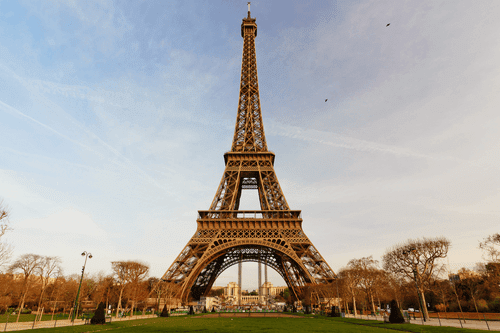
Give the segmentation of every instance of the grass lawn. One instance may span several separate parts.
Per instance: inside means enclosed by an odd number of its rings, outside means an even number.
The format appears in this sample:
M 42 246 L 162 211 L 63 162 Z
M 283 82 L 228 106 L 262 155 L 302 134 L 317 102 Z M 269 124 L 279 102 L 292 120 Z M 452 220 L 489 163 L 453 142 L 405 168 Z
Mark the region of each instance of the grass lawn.
M 284 332 L 288 333 L 297 332 L 395 332 L 401 331 L 412 332 L 485 332 L 480 330 L 468 330 L 446 327 L 425 327 L 409 324 L 385 324 L 381 322 L 339 318 L 311 317 L 298 316 L 293 318 L 203 318 L 196 316 L 145 319 L 119 322 L 119 321 L 104 325 L 88 325 L 43 329 L 37 329 L 36 332 L 94 332 L 112 330 L 116 330 L 120 332 L 243 332 Z
M 0 315 L 0 323 L 6 323 L 8 316 L 8 321 L 9 323 L 16 322 L 17 316 L 17 315 L 18 314 L 14 315 L 7 316 L 7 314 L 2 314 L 4 315 Z M 19 322 L 33 322 L 35 318 L 36 314 L 21 314 L 19 320 Z M 63 314 L 59 315 L 55 314 L 53 318 L 55 321 L 57 316 L 57 320 L 67 319 L 68 318 L 68 314 Z M 43 314 L 42 317 L 42 321 L 47 321 L 52 319 L 52 314 Z

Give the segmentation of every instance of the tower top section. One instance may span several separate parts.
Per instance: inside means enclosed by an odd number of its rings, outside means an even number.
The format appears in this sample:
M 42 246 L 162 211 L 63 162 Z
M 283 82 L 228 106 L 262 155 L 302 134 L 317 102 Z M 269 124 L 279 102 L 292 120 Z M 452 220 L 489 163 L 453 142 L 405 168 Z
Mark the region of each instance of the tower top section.
M 246 33 L 247 34 L 253 34 L 255 38 L 257 35 L 257 26 L 255 22 L 256 20 L 255 18 L 251 18 L 250 9 L 250 2 L 248 2 L 248 13 L 247 18 L 244 18 L 241 27 L 241 35 L 244 39 Z
M 267 147 L 262 119 L 259 92 L 256 57 L 255 38 L 257 35 L 257 28 L 256 19 L 250 17 L 250 9 L 247 17 L 243 18 L 241 26 L 241 34 L 244 40 L 243 45 L 243 49 L 239 101 L 234 137 L 231 149 L 231 152 L 268 152 Z

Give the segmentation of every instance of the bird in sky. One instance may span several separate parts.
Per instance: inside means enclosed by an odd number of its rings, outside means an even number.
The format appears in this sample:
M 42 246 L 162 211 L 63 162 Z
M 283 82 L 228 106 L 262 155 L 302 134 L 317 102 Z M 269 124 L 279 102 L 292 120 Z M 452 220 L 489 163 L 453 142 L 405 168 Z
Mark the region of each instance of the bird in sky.
M 328 99 L 325 99 L 325 101 L 326 103 Z
M 385 26 L 387 27 L 391 24 L 389 23 Z

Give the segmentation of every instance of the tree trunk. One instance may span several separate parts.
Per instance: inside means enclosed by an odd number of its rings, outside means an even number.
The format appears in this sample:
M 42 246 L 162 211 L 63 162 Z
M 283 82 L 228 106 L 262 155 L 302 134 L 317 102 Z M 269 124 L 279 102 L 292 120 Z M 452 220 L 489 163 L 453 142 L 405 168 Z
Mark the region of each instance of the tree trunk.
M 472 292 L 471 295 L 471 296 L 473 300 L 475 307 L 478 317 L 479 321 L 481 321 L 481 319 L 480 319 L 478 310 L 475 298 Z
M 357 313 L 356 305 L 356 301 L 355 296 L 351 297 L 353 298 L 353 310 L 355 316 Z
M 418 292 L 421 298 L 420 298 L 423 304 L 421 304 L 422 309 L 421 310 L 423 317 L 424 315 L 424 320 L 428 320 L 429 318 L 425 297 L 423 290 L 419 289 Z
M 16 323 L 19 321 L 20 315 L 24 306 L 25 296 L 26 295 L 23 295 L 21 303 L 18 314 L 16 321 Z
M 376 313 L 375 308 L 373 294 L 369 295 L 371 296 L 371 301 L 373 314 L 374 314 Z
M 124 288 L 123 286 L 120 291 L 119 299 L 118 301 L 116 313 L 116 318 L 118 318 L 119 309 L 121 308 L 121 301 Z
M 107 315 L 108 314 L 109 304 L 108 297 L 109 299 L 109 288 L 108 291 L 106 295 L 106 310 L 105 314 Z
M 22 311 L 22 310 L 24 307 L 25 299 L 28 292 L 28 285 L 26 285 L 22 298 L 22 299 L 19 312 L 16 320 L 16 324 L 19 321 L 20 315 Z
M 38 312 L 41 306 L 42 299 L 44 294 L 45 288 L 45 286 L 42 286 L 42 288 L 39 301 L 37 308 L 37 310 Z

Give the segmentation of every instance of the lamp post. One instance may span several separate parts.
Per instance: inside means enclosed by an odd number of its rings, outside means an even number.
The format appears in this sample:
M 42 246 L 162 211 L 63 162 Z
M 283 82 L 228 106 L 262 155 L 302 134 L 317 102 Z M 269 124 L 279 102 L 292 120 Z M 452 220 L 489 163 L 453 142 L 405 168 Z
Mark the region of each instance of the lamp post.
M 85 256 L 85 261 L 82 269 L 82 273 L 78 289 L 74 306 L 74 310 L 75 309 L 77 310 L 73 312 L 72 317 L 72 321 L 73 323 L 78 310 L 78 300 L 81 287 L 83 279 L 85 267 L 86 267 L 87 258 L 92 258 L 92 254 L 86 251 L 85 251 L 80 255 Z
M 423 307 L 423 303 L 421 297 L 418 281 L 417 266 L 413 259 L 412 261 L 412 267 L 414 278 L 415 283 L 417 291 L 417 293 L 419 304 L 420 309 L 423 320 L 424 321 L 426 321 L 425 312 Z M 417 252 L 416 251 L 416 249 L 412 247 L 408 251 L 404 249 L 403 254 L 406 255 Z

